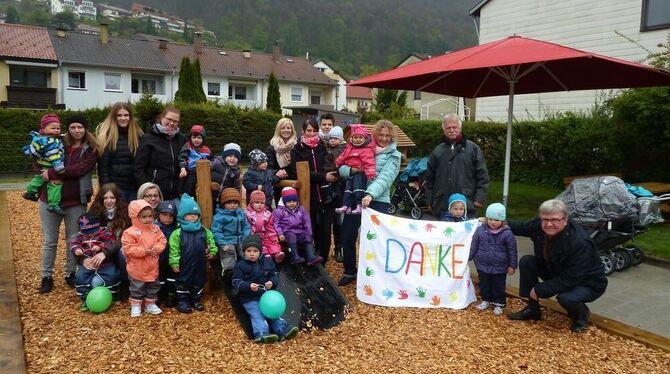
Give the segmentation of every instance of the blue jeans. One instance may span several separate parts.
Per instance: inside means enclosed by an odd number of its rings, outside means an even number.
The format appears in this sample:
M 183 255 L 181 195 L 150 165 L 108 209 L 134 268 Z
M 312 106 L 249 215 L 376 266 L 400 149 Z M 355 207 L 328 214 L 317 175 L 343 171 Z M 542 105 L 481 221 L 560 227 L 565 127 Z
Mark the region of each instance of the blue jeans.
M 288 325 L 286 321 L 281 318 L 273 319 L 267 319 L 261 314 L 258 301 L 250 301 L 243 304 L 244 307 L 250 317 L 254 336 L 256 338 L 262 337 L 267 335 L 271 332 L 278 335 L 280 337 L 284 337 L 288 329 Z
M 357 276 L 356 243 L 358 239 L 360 224 L 361 226 L 361 215 L 345 215 L 341 228 L 341 242 L 343 246 L 343 254 L 344 259 L 343 263 L 344 267 L 344 272 L 343 276 L 353 278 Z M 380 212 L 387 212 L 389 204 L 384 202 L 372 201 L 368 207 Z
M 90 270 L 82 265 L 78 268 L 75 278 L 75 288 L 77 296 L 83 301 L 85 300 L 87 295 L 93 287 L 100 285 L 107 287 L 111 291 L 113 295 L 117 293 L 119 282 L 119 274 L 118 270 L 114 264 L 109 264 L 97 270 Z

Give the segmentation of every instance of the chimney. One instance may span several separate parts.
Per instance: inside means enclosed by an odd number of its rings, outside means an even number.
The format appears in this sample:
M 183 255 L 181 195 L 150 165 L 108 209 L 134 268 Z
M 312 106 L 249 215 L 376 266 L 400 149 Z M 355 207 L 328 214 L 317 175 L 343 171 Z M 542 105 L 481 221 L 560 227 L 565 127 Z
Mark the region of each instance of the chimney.
M 278 62 L 280 62 L 281 50 L 278 41 L 275 41 L 275 42 L 272 47 L 272 55 L 273 61 Z
M 167 48 L 167 41 L 164 39 L 159 39 L 159 49 L 162 50 L 166 50 Z
M 194 49 L 196 54 L 202 54 L 202 33 L 200 32 L 195 32 L 194 35 Z
M 57 34 L 58 38 L 65 38 L 66 34 L 66 29 L 62 27 L 58 27 L 57 30 Z
M 109 40 L 108 41 L 109 36 L 108 29 L 108 23 L 100 23 L 100 40 L 101 44 L 108 44 Z
M 251 58 L 251 54 L 250 50 L 243 50 L 243 57 L 247 59 L 250 59 Z

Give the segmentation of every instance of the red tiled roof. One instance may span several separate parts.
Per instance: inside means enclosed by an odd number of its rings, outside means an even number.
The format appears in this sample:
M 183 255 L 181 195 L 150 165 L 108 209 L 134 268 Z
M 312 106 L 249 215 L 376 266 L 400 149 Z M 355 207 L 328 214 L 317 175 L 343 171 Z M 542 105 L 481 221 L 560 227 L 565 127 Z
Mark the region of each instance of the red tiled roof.
M 193 45 L 182 45 L 171 43 L 166 43 L 166 49 L 159 49 L 166 62 L 178 70 L 183 57 L 187 56 L 194 62 L 197 56 L 200 60 L 202 76 L 225 76 L 237 78 L 258 79 L 266 79 L 273 71 L 278 81 L 303 82 L 307 84 L 337 85 L 336 81 L 332 80 L 303 58 L 297 57 L 280 56 L 279 62 L 274 61 L 271 54 L 251 52 L 251 58 L 245 58 L 242 51 L 218 48 L 202 47 L 202 54 L 196 54 Z
M 349 98 L 355 98 L 372 100 L 372 91 L 371 89 L 367 87 L 357 86 L 347 86 L 346 91 L 346 97 Z
M 38 60 L 57 61 L 56 53 L 52 45 L 50 37 L 46 28 L 33 26 L 10 24 L 0 24 L 0 57 L 7 58 L 27 59 Z

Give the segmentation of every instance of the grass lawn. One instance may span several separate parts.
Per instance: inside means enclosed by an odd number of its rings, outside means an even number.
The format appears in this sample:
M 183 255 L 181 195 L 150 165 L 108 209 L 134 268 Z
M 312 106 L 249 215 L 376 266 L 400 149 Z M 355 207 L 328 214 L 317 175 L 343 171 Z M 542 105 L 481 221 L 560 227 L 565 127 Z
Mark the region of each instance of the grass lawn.
M 552 188 L 529 185 L 525 184 L 514 183 L 510 185 L 508 203 L 508 216 L 512 219 L 530 219 L 537 216 L 537 209 L 542 202 L 558 195 L 562 190 Z M 666 224 L 649 226 L 649 231 L 634 239 L 634 244 L 640 247 L 647 255 L 661 258 L 670 259 L 670 226 L 666 220 Z M 502 182 L 496 181 L 491 183 L 489 189 L 488 202 L 502 201 Z

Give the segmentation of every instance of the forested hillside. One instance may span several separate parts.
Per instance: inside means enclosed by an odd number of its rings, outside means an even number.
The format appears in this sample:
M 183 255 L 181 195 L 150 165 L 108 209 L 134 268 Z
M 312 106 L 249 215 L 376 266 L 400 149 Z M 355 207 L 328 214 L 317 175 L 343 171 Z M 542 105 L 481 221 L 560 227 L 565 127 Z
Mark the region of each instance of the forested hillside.
M 476 37 L 473 22 L 466 12 L 476 2 L 472 0 L 419 0 L 411 1 L 389 0 L 336 1 L 328 0 L 155 0 L 142 0 L 142 3 L 202 23 L 206 28 L 215 32 L 223 46 L 239 49 L 248 48 L 257 51 L 269 51 L 275 40 L 279 40 L 284 54 L 303 57 L 308 50 L 311 58 L 323 58 L 337 69 L 347 74 L 358 75 L 362 70 L 367 71 L 392 67 L 411 52 L 438 54 L 476 44 Z M 134 0 L 105 0 L 108 4 L 130 8 Z

